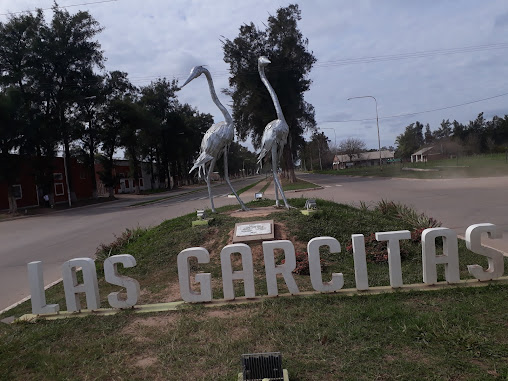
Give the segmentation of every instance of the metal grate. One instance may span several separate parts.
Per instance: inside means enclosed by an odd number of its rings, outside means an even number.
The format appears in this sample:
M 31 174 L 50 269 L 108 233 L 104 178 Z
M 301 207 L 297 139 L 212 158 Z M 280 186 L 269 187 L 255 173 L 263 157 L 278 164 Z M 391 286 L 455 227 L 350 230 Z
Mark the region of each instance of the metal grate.
M 282 357 L 280 352 L 274 352 L 272 353 L 264 353 L 246 354 L 242 355 L 243 376 L 243 380 L 259 380 L 268 379 L 271 381 L 282 381 L 283 379 Z

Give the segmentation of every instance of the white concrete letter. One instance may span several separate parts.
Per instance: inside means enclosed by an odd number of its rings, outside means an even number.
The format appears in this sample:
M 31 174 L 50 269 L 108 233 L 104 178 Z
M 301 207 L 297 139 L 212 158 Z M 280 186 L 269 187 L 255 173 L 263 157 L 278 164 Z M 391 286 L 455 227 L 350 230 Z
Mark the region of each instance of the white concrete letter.
M 282 274 L 290 293 L 295 294 L 299 293 L 299 290 L 295 281 L 292 275 L 292 271 L 296 268 L 296 260 L 294 246 L 289 240 L 277 240 L 275 241 L 268 241 L 262 243 L 264 257 L 266 276 L 268 295 L 273 296 L 278 296 L 277 274 Z M 277 249 L 283 249 L 285 256 L 285 263 L 282 265 L 275 265 L 274 250 Z
M 392 288 L 397 288 L 402 287 L 403 283 L 402 278 L 401 262 L 400 253 L 400 245 L 399 241 L 402 239 L 410 239 L 411 235 L 410 231 L 406 230 L 401 231 L 379 232 L 375 233 L 376 240 L 381 241 L 388 241 L 387 249 L 388 253 L 389 275 L 390 280 L 390 284 Z
M 421 237 L 422 243 L 423 282 L 427 284 L 433 284 L 437 283 L 437 264 L 445 264 L 445 278 L 448 283 L 458 283 L 460 280 L 457 234 L 452 230 L 447 228 L 430 228 L 424 230 Z M 435 241 L 438 236 L 443 238 L 443 255 L 437 256 Z
M 62 266 L 62 273 L 67 309 L 70 312 L 80 311 L 81 309 L 79 293 L 85 293 L 87 308 L 90 310 L 95 310 L 99 308 L 100 302 L 98 284 L 94 259 L 86 258 L 77 258 L 65 262 Z M 83 282 L 82 284 L 78 284 L 76 273 L 76 268 L 82 267 Z
M 140 287 L 138 281 L 129 277 L 118 274 L 118 263 L 122 264 L 124 268 L 130 268 L 136 266 L 136 260 L 132 255 L 126 254 L 116 255 L 107 258 L 104 262 L 104 270 L 106 282 L 126 288 L 126 299 L 124 300 L 120 299 L 120 292 L 113 292 L 108 295 L 108 301 L 112 308 L 130 308 L 136 304 L 140 293 Z
M 238 244 L 233 244 L 225 246 L 220 253 L 223 284 L 224 300 L 235 300 L 233 280 L 243 280 L 244 284 L 245 296 L 248 298 L 255 298 L 255 292 L 252 253 L 250 247 L 242 243 Z M 242 271 L 232 271 L 231 254 L 240 252 L 242 260 Z
M 53 304 L 47 305 L 46 302 L 43 278 L 42 263 L 41 261 L 35 261 L 28 263 L 27 267 L 29 279 L 31 295 L 32 314 L 48 314 L 55 313 L 59 311 L 59 304 Z
M 363 234 L 352 234 L 352 242 L 354 262 L 356 286 L 357 290 L 369 290 L 368 275 L 366 257 L 365 246 L 365 242 Z
M 189 262 L 190 258 L 196 258 L 199 264 L 209 263 L 210 259 L 209 253 L 206 249 L 199 247 L 186 249 L 180 252 L 177 258 L 179 282 L 182 299 L 187 302 L 208 302 L 212 300 L 211 277 L 211 273 L 200 273 L 195 275 L 195 282 L 200 284 L 201 289 L 200 293 L 193 291 L 191 287 L 191 279 Z
M 488 269 L 484 270 L 480 265 L 468 265 L 467 267 L 470 274 L 480 281 L 485 281 L 494 279 L 502 276 L 504 272 L 504 261 L 502 252 L 499 251 L 492 248 L 486 247 L 481 245 L 481 236 L 483 232 L 486 232 L 491 239 L 502 238 L 502 231 L 495 225 L 488 223 L 470 225 L 466 231 L 465 238 L 467 248 L 473 252 L 488 258 Z
M 322 278 L 320 258 L 320 252 L 319 250 L 321 246 L 328 246 L 331 253 L 339 253 L 341 249 L 340 243 L 335 238 L 329 237 L 320 237 L 311 239 L 308 243 L 307 248 L 311 281 L 313 287 L 316 291 L 323 292 L 332 292 L 340 289 L 344 286 L 343 273 L 332 273 L 332 280 L 323 284 Z

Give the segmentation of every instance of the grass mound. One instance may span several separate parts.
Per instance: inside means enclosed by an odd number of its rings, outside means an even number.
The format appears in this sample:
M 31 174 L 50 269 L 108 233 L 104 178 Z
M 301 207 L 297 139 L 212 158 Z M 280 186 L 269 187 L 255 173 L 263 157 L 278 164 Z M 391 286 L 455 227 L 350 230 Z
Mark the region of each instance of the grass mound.
M 44 321 L 0 326 L 0 366 L 3 370 L 0 379 L 67 379 L 236 380 L 242 353 L 281 351 L 291 380 L 384 379 L 504 379 L 508 376 L 508 317 L 507 286 L 498 285 L 477 289 L 461 288 L 430 293 L 416 292 L 385 295 L 348 297 L 332 295 L 268 299 L 256 304 L 227 306 L 219 309 L 208 309 L 200 305 L 190 305 L 180 311 L 139 316 L 127 311 L 114 316 Z M 229 242 L 234 224 L 240 220 L 228 214 L 237 206 L 220 208 L 211 226 L 191 228 L 194 213 L 167 221 L 153 229 L 128 231 L 111 244 L 101 246 L 96 254 L 102 307 L 107 307 L 107 294 L 118 289 L 103 282 L 102 260 L 110 255 L 130 253 L 137 259 L 137 266 L 121 272 L 138 280 L 141 286 L 140 304 L 166 302 L 179 299 L 176 258 L 181 250 L 194 246 L 203 246 L 211 253 L 211 262 L 198 268 L 211 273 L 214 299 L 223 298 L 219 252 Z M 367 239 L 375 232 L 406 229 L 417 233 L 429 220 L 389 203 L 372 208 L 359 208 L 317 200 L 322 213 L 304 217 L 298 210 L 275 212 L 266 218 L 275 220 L 277 239 L 290 239 L 299 253 L 305 252 L 307 240 L 319 236 L 332 236 L 339 240 L 343 250 L 335 255 L 323 250 L 324 280 L 329 279 L 332 272 L 344 273 L 345 288 L 354 287 L 354 271 L 352 255 L 348 250 L 352 234 L 364 234 Z M 402 264 L 404 284 L 422 281 L 421 246 L 416 233 L 414 238 L 403 242 L 404 257 Z M 381 259 L 368 262 L 369 282 L 372 286 L 389 284 L 387 263 Z M 257 295 L 266 294 L 261 244 L 252 244 Z M 484 258 L 468 251 L 463 243 L 459 243 L 461 279 L 468 278 L 466 264 L 488 265 Z M 58 285 L 47 291 L 47 303 L 58 303 L 65 309 L 62 286 Z M 304 270 L 294 275 L 300 291 L 311 290 L 310 279 Z M 24 303 L 7 314 L 17 316 L 30 311 L 29 303 Z M 291 199 L 291 205 L 303 209 L 305 199 Z M 273 205 L 273 201 L 256 202 L 253 207 Z M 237 295 L 243 295 L 242 283 L 236 285 Z M 367 251 L 382 250 L 367 244 Z M 288 292 L 282 281 L 279 292 Z M 240 267 L 239 261 L 233 261 L 235 269 Z

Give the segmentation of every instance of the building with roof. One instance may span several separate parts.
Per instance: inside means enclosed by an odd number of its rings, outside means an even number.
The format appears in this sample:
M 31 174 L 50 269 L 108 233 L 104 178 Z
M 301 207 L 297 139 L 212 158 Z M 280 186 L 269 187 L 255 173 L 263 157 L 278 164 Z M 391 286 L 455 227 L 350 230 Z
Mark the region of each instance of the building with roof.
M 426 162 L 429 160 L 433 160 L 445 158 L 448 157 L 442 151 L 440 147 L 434 146 L 429 146 L 431 147 L 426 147 L 422 148 L 413 154 L 411 156 L 411 162 Z
M 333 162 L 333 169 L 343 169 L 348 168 L 354 166 L 372 166 L 380 164 L 380 152 L 381 154 L 381 160 L 382 164 L 386 164 L 394 159 L 394 152 L 387 150 L 382 150 L 380 151 L 364 152 L 350 156 L 351 155 L 335 155 Z

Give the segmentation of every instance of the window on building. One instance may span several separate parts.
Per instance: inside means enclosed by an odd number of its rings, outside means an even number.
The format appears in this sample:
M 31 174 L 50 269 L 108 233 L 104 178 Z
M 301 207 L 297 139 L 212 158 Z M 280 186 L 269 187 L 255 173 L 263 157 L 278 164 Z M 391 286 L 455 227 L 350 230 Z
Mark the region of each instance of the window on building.
M 123 173 L 119 173 L 119 178 L 125 178 L 125 174 Z
M 63 174 L 61 173 L 53 173 L 54 180 L 57 181 L 62 181 L 63 179 Z
M 17 200 L 22 198 L 22 188 L 20 184 L 15 184 L 17 185 L 12 185 L 12 191 L 13 197 Z
M 144 187 L 144 183 L 143 178 L 140 178 L 139 181 L 139 185 L 140 187 Z
M 54 184 L 55 190 L 55 195 L 57 196 L 64 195 L 64 188 L 63 183 L 56 183 Z

